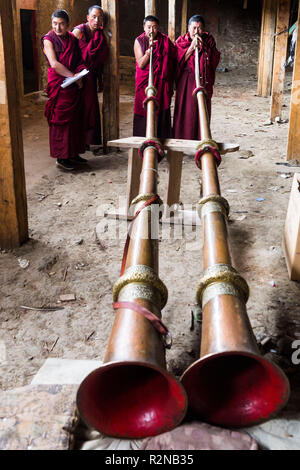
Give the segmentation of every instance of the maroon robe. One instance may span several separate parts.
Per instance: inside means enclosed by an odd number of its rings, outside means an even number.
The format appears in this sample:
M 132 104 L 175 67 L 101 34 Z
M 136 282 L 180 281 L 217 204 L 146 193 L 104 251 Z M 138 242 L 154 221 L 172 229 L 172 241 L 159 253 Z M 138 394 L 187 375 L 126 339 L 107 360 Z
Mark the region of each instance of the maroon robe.
M 171 121 L 170 106 L 173 93 L 174 67 L 175 51 L 174 46 L 170 40 L 165 34 L 158 32 L 154 46 L 153 55 L 154 81 L 154 85 L 157 90 L 157 94 L 156 98 L 159 106 L 157 110 L 157 137 L 167 138 L 172 136 Z M 146 99 L 145 90 L 148 85 L 149 73 L 149 63 L 142 71 L 136 62 L 136 85 L 134 111 L 133 136 L 145 136 L 146 130 L 146 111 L 143 105 L 144 100 Z M 149 39 L 144 32 L 137 39 L 141 47 L 143 54 L 149 49 Z
M 101 125 L 98 98 L 98 79 L 101 84 L 102 82 L 103 65 L 107 59 L 108 55 L 108 48 L 106 39 L 102 28 L 95 31 L 94 36 L 93 36 L 88 23 L 74 27 L 82 32 L 79 40 L 79 44 L 84 62 L 90 73 L 87 76 L 86 84 L 83 91 L 84 109 L 85 136 L 87 145 L 97 145 L 101 144 Z
M 48 85 L 46 91 L 49 98 L 45 107 L 45 115 L 48 121 L 49 127 L 50 153 L 51 157 L 55 158 L 64 159 L 72 158 L 79 154 L 85 152 L 84 132 L 81 124 L 82 118 L 82 107 L 81 92 L 76 83 L 64 89 L 60 87 L 66 77 L 57 74 L 48 62 Z M 41 38 L 41 47 L 44 52 L 44 46 L 43 41 L 46 39 L 52 42 L 56 55 L 58 61 L 75 74 L 79 72 L 85 68 L 78 43 L 78 40 L 68 31 L 65 38 L 58 37 L 52 30 Z
M 187 34 L 178 38 L 175 44 L 177 60 L 176 83 L 176 93 L 173 128 L 174 137 L 178 139 L 201 140 L 201 135 L 197 100 L 191 95 L 196 88 L 195 71 L 195 53 L 193 53 L 187 61 L 183 60 L 192 40 L 188 32 Z M 213 93 L 213 87 L 215 80 L 215 72 L 220 59 L 220 54 L 216 47 L 214 37 L 208 33 L 204 33 L 203 36 L 204 45 L 200 51 L 200 75 L 203 80 L 203 85 L 207 92 L 206 98 L 209 120 L 211 116 L 211 100 Z

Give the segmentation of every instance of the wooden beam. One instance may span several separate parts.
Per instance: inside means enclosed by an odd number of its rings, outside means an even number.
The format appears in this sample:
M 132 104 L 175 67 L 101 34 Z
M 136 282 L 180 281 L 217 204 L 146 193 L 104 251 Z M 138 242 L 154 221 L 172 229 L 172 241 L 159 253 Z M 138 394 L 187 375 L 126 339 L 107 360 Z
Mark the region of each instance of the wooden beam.
M 145 17 L 149 16 L 147 15 L 152 15 L 156 16 L 156 0 L 145 0 Z
M 298 15 L 298 30 L 294 64 L 292 89 L 291 96 L 290 114 L 289 123 L 288 145 L 287 152 L 287 160 L 296 159 L 300 162 L 300 26 L 300 2 L 299 0 Z
M 165 150 L 171 151 L 175 154 L 178 152 L 183 152 L 189 155 L 194 155 L 200 142 L 194 140 L 178 139 L 162 139 L 162 144 Z M 145 140 L 145 137 L 132 136 L 132 137 L 115 140 L 108 142 L 108 146 L 113 147 L 139 149 Z M 235 152 L 239 150 L 239 144 L 235 143 L 223 143 L 218 142 L 219 151 L 222 156 L 228 153 Z
M 37 10 L 38 8 L 38 0 L 18 0 L 19 2 L 19 8 L 22 9 Z
M 24 169 L 24 158 L 21 125 L 19 91 L 18 80 L 16 80 L 17 71 L 12 0 L 1 0 L 0 5 L 0 156 L 0 248 L 5 249 L 15 248 L 28 239 L 28 232 L 27 209 Z
M 169 0 L 168 5 L 169 5 L 168 14 L 168 35 L 171 41 L 174 42 L 175 42 L 176 37 L 175 29 L 176 13 L 176 0 Z
M 181 25 L 181 35 L 185 35 L 187 31 L 188 13 L 188 0 L 182 0 L 182 6 Z
M 278 115 L 281 119 L 282 112 L 283 96 L 284 89 L 285 69 L 284 65 L 286 61 L 286 57 L 288 37 L 288 32 L 282 33 L 286 28 L 288 30 L 290 13 L 290 0 L 278 0 L 277 19 L 275 45 L 273 74 L 272 93 L 271 108 L 270 118 L 273 122 Z
M 263 0 L 262 22 L 261 27 L 261 36 L 258 71 L 258 84 L 257 95 L 265 97 L 270 96 L 271 92 L 273 67 L 274 47 L 274 36 L 276 23 L 277 1 L 279 0 Z
M 105 154 L 107 151 L 107 142 L 110 140 L 119 138 L 119 91 L 120 87 L 119 74 L 119 4 L 118 0 L 102 0 L 102 6 L 108 21 L 105 28 L 109 42 L 109 57 L 104 69 L 103 110 L 103 150 Z

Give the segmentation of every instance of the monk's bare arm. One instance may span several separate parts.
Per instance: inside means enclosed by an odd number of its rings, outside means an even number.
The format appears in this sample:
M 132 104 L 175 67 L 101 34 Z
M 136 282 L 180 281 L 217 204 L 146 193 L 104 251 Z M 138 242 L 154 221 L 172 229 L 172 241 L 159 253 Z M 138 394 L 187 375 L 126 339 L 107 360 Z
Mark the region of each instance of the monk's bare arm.
M 135 39 L 134 47 L 134 51 L 136 60 L 139 67 L 139 68 L 143 70 L 148 64 L 150 59 L 150 49 L 149 49 L 143 54 L 141 47 L 138 41 L 136 40 Z
M 44 52 L 49 62 L 50 66 L 54 69 L 56 73 L 64 77 L 73 77 L 74 75 L 73 73 L 57 60 L 56 56 L 52 42 L 46 39 L 44 41 Z
M 72 31 L 72 34 L 79 40 L 81 37 L 81 33 L 80 29 L 76 28 Z

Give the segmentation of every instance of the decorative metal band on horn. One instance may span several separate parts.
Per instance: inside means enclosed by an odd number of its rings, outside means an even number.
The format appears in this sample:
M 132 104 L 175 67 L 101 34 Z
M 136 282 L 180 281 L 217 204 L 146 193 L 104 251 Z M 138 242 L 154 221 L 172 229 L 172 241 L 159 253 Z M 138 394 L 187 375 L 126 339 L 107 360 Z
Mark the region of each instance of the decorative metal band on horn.
M 141 158 L 143 159 L 143 155 L 145 150 L 149 147 L 153 147 L 158 153 L 158 162 L 159 162 L 165 157 L 165 153 L 161 143 L 160 140 L 154 137 L 153 137 L 150 139 L 145 140 L 141 146 L 138 151 Z
M 154 306 L 157 302 L 158 294 L 160 298 L 161 297 L 159 292 L 152 285 L 148 285 L 140 283 L 133 283 L 128 284 L 124 287 L 123 287 L 118 296 L 118 302 L 129 301 L 133 301 L 139 299 L 145 300 L 154 304 Z
M 153 101 L 155 106 L 156 111 L 158 111 L 159 107 L 159 103 L 156 97 L 157 96 L 152 95 L 148 97 L 143 101 L 143 107 L 146 108 L 148 103 L 151 101 Z
M 153 93 L 153 95 L 157 95 L 157 90 L 155 86 L 153 85 L 149 86 L 145 89 L 145 94 L 147 95 L 149 91 L 152 91 Z
M 135 199 L 133 199 L 130 205 L 132 206 L 138 203 L 143 201 L 147 201 L 156 196 L 154 193 L 144 193 L 146 194 L 142 194 L 138 195 Z M 159 196 L 157 194 L 157 203 L 162 206 L 163 202 Z
M 196 148 L 197 152 L 195 156 L 195 162 L 198 168 L 201 169 L 201 159 L 204 153 L 211 152 L 215 159 L 217 166 L 219 166 L 222 160 L 221 157 L 218 144 L 214 140 L 210 139 L 203 139 Z
M 202 297 L 202 309 L 205 309 L 204 308 L 208 302 L 217 296 L 222 295 L 231 295 L 240 298 L 240 292 L 233 284 L 220 282 L 216 282 L 209 285 L 204 291 Z
M 129 284 L 136 283 L 142 283 L 154 287 L 159 292 L 160 296 L 160 309 L 163 309 L 167 302 L 168 296 L 168 291 L 166 286 L 160 279 L 156 273 L 153 269 L 145 265 L 136 265 L 128 268 L 123 275 L 118 280 L 115 284 L 113 290 L 113 301 L 117 302 L 120 292 L 123 288 Z
M 226 264 L 217 264 L 210 267 L 205 271 L 197 289 L 196 296 L 197 303 L 202 306 L 204 292 L 209 286 L 215 283 L 225 283 L 233 285 L 236 290 L 237 290 L 238 296 L 242 301 L 246 303 L 249 297 L 249 288 L 247 283 L 243 277 L 239 275 L 235 269 L 231 266 Z M 220 295 L 218 292 L 216 295 Z
M 196 88 L 195 88 L 192 94 L 192 95 L 196 100 L 197 98 L 198 91 L 199 92 L 203 92 L 206 96 L 207 94 L 207 89 L 206 91 L 205 87 L 201 86 Z
M 217 195 L 210 195 L 203 198 L 198 202 L 197 207 L 198 214 L 200 218 L 202 218 L 207 214 L 211 212 L 222 212 L 225 217 L 227 218 L 230 212 L 230 208 L 229 204 L 227 200 L 221 196 L 216 194 Z

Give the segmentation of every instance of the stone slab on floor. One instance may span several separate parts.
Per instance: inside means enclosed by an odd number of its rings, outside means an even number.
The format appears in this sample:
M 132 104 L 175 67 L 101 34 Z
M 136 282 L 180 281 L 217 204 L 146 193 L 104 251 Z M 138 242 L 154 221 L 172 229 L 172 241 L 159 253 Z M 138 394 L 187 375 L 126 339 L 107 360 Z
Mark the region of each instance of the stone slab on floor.
M 101 366 L 102 361 L 90 360 L 73 360 L 52 358 L 48 358 L 33 379 L 31 383 L 32 385 L 43 384 L 80 384 L 89 373 Z
M 0 392 L 0 450 L 68 450 L 72 445 L 72 432 L 75 422 L 76 403 L 75 401 L 78 385 L 30 385 L 24 387 L 2 392 Z
M 16 389 L 0 392 L 0 450 L 69 450 L 73 445 L 75 427 L 77 423 L 76 412 L 76 395 L 78 386 L 87 375 L 101 365 L 101 361 L 68 360 L 49 358 L 45 362 L 32 381 L 30 385 Z

